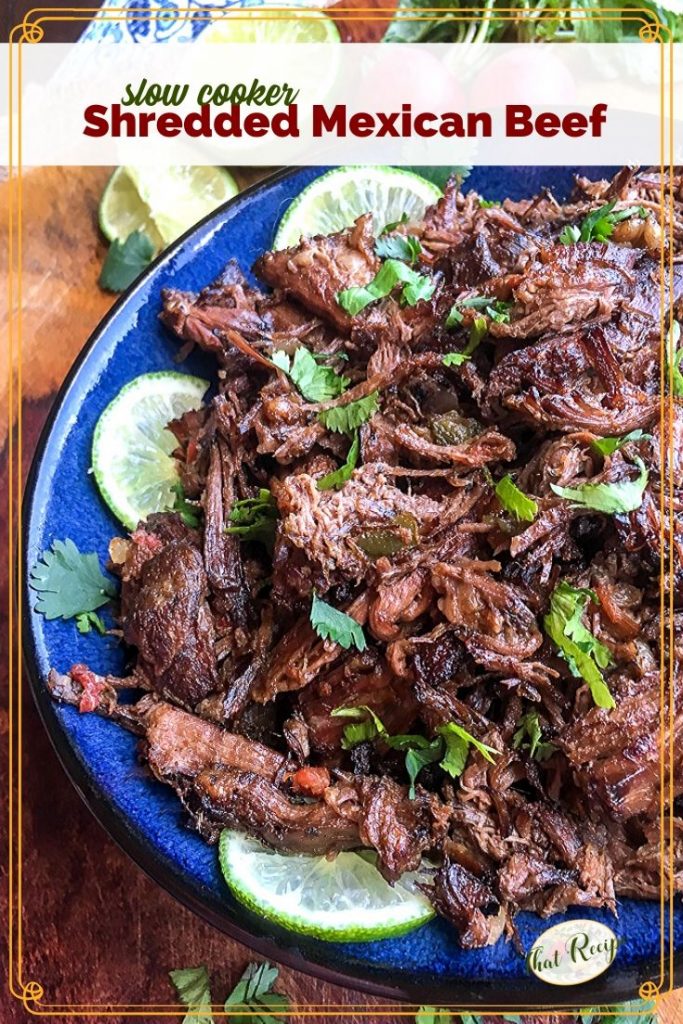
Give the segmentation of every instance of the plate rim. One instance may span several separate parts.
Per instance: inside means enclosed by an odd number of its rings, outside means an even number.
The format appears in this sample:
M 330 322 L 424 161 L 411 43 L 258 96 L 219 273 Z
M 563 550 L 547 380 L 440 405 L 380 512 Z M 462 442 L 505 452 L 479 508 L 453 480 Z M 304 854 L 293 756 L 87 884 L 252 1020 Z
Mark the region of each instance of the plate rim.
M 244 908 L 237 904 L 238 918 L 219 913 L 210 900 L 200 899 L 194 886 L 170 865 L 149 839 L 139 836 L 123 815 L 112 805 L 80 759 L 59 719 L 40 672 L 31 616 L 28 557 L 39 479 L 54 425 L 70 393 L 73 382 L 100 340 L 108 331 L 127 302 L 155 276 L 159 268 L 172 261 L 191 239 L 203 237 L 210 223 L 222 220 L 227 212 L 266 189 L 308 170 L 327 171 L 330 165 L 315 167 L 286 167 L 249 186 L 196 223 L 151 262 L 144 272 L 120 295 L 87 338 L 56 393 L 40 433 L 26 479 L 22 500 L 21 555 L 16 560 L 16 571 L 24 574 L 15 591 L 22 621 L 24 669 L 38 714 L 62 768 L 93 817 L 120 849 L 155 883 L 173 898 L 210 925 L 265 958 L 341 988 L 399 1002 L 453 1004 L 462 998 L 477 1011 L 484 1006 L 520 1012 L 632 1000 L 642 981 L 659 974 L 660 964 L 656 961 L 643 961 L 571 989 L 557 989 L 535 983 L 531 976 L 485 980 L 460 979 L 428 982 L 421 976 L 414 975 L 393 983 L 386 980 L 389 969 L 358 962 L 342 970 L 317 961 L 295 947 L 304 937 L 264 921 L 264 926 L 275 934 L 258 935 L 252 930 Z M 532 989 L 539 997 L 522 1011 L 514 1000 L 528 998 Z M 683 984 L 683 962 L 674 968 L 673 984 Z

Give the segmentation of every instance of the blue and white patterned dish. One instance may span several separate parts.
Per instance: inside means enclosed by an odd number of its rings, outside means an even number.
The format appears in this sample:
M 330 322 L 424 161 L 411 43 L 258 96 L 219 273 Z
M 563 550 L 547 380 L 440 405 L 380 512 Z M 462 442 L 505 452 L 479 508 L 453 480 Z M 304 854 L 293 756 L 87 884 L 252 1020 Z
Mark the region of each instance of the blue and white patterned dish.
M 221 878 L 216 851 L 186 827 L 185 815 L 173 791 L 145 776 L 136 764 L 136 738 L 113 723 L 52 702 L 43 683 L 51 665 L 63 671 L 76 662 L 87 662 L 95 671 L 121 673 L 125 654 L 110 638 L 79 634 L 73 622 L 47 621 L 32 610 L 34 594 L 24 590 L 26 653 L 31 684 L 41 715 L 68 774 L 102 824 L 136 862 L 173 895 L 217 926 L 266 956 L 336 982 L 386 996 L 432 1003 L 557 1003 L 589 1005 L 636 997 L 640 982 L 659 974 L 660 910 L 657 902 L 622 901 L 618 920 L 606 911 L 573 910 L 571 917 L 597 919 L 611 926 L 623 941 L 616 962 L 607 974 L 576 991 L 548 987 L 528 975 L 523 958 L 505 941 L 484 950 L 466 951 L 459 948 L 453 928 L 437 919 L 402 938 L 355 944 L 333 944 L 297 936 L 259 918 L 235 902 Z M 174 368 L 178 347 L 158 322 L 161 288 L 171 285 L 184 290 L 200 290 L 234 256 L 246 270 L 270 244 L 280 215 L 300 190 L 324 170 L 307 168 L 280 174 L 240 195 L 189 232 L 158 259 L 117 303 L 89 340 L 58 396 L 36 453 L 25 495 L 24 580 L 39 556 L 56 539 L 72 538 L 82 551 L 95 551 L 104 562 L 110 538 L 122 530 L 99 496 L 89 469 L 92 433 L 99 415 L 124 384 L 143 372 Z M 489 199 L 530 196 L 547 184 L 562 198 L 572 185 L 572 168 L 475 168 L 469 181 Z M 516 919 L 526 949 L 549 924 L 526 912 Z M 206 376 L 216 374 L 213 363 L 196 353 L 180 369 Z M 675 944 L 683 946 L 683 911 L 677 912 Z
M 95 42 L 112 42 L 131 41 L 143 44 L 157 43 L 172 40 L 176 42 L 192 42 L 206 28 L 212 14 L 232 8 L 240 7 L 259 8 L 269 3 L 273 6 L 272 0 L 211 0 L 207 3 L 200 0 L 104 0 L 101 9 L 101 16 L 96 15 L 81 36 L 82 41 Z M 277 0 L 277 6 L 299 8 L 309 6 L 326 6 L 325 2 L 307 4 L 298 0 Z M 116 20 L 105 15 L 127 10 L 136 11 Z

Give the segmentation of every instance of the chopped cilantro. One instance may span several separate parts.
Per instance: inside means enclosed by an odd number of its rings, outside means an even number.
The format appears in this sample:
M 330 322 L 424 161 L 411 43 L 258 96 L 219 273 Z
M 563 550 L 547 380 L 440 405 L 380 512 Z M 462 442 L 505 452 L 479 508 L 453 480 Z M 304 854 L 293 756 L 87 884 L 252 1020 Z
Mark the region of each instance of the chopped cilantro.
M 367 396 L 349 403 L 321 411 L 317 416 L 326 428 L 334 432 L 350 434 L 373 416 L 379 407 L 379 393 L 374 391 Z
M 614 212 L 616 199 L 587 215 L 580 227 L 572 225 L 567 225 L 560 234 L 559 240 L 565 244 L 572 244 L 580 241 L 585 242 L 595 241 L 604 242 L 611 236 L 617 223 L 635 216 L 642 218 L 647 217 L 647 211 L 641 206 L 635 206 Z
M 621 438 L 617 437 L 610 437 L 596 438 L 591 442 L 591 446 L 595 451 L 603 456 L 610 456 L 620 449 L 629 442 L 632 442 L 651 439 L 651 435 L 644 432 L 640 429 L 632 431 Z
M 249 964 L 238 983 L 226 1000 L 224 1009 L 229 1018 L 230 1024 L 275 1024 L 289 1017 L 289 999 L 284 995 L 274 992 L 272 987 L 279 974 L 279 969 L 266 962 L 260 964 L 254 963 Z
M 359 455 L 360 445 L 360 440 L 358 432 L 356 432 L 345 462 L 342 466 L 318 479 L 316 483 L 318 490 L 340 489 L 350 478 L 357 464 Z
M 487 761 L 494 763 L 493 755 L 501 753 L 478 740 L 461 726 L 454 722 L 449 722 L 437 728 L 437 733 L 445 740 L 445 753 L 439 765 L 453 778 L 461 775 L 465 766 L 470 747 L 474 747 Z
M 642 460 L 636 455 L 635 460 L 639 470 L 638 478 L 631 480 L 623 480 L 612 483 L 586 483 L 574 488 L 561 487 L 551 483 L 551 487 L 554 493 L 581 506 L 610 514 L 620 514 L 634 511 L 641 506 L 646 485 L 648 481 L 648 472 Z
M 94 611 L 108 602 L 117 593 L 113 582 L 103 575 L 100 568 L 96 553 L 82 554 L 71 539 L 53 541 L 52 549 L 43 552 L 30 574 L 30 587 L 39 594 L 35 608 L 48 619 L 61 618 L 65 620 Z
M 608 648 L 603 644 L 583 625 L 582 617 L 589 600 L 597 604 L 597 596 L 590 589 L 574 587 L 566 581 L 560 581 L 551 596 L 549 613 L 544 616 L 544 628 L 559 649 L 574 676 L 583 679 L 588 684 L 595 704 L 600 707 L 610 709 L 615 707 L 615 703 L 600 670 L 612 665 L 612 657 Z
M 79 613 L 76 617 L 76 627 L 81 634 L 86 634 L 91 632 L 93 628 L 103 636 L 106 632 L 106 627 L 100 616 L 96 612 L 90 612 Z
M 545 761 L 554 753 L 557 748 L 552 742 L 542 740 L 542 731 L 538 712 L 530 711 L 521 717 L 518 728 L 513 737 L 513 749 L 519 749 L 523 747 L 528 748 L 530 757 L 539 761 Z
M 538 511 L 538 504 L 517 487 L 508 473 L 496 484 L 495 493 L 500 503 L 506 511 L 513 515 L 516 519 L 531 522 L 535 519 Z
M 239 500 L 232 506 L 229 515 L 230 526 L 226 527 L 226 533 L 239 536 L 243 540 L 260 542 L 271 552 L 273 548 L 278 517 L 278 510 L 277 505 L 269 489 L 260 489 L 257 497 Z
M 182 483 L 179 481 L 170 488 L 174 493 L 175 497 L 173 506 L 171 510 L 179 513 L 185 525 L 191 528 L 195 528 L 200 525 L 199 510 L 198 505 L 192 503 L 187 500 Z
M 412 265 L 416 262 L 422 251 L 421 244 L 415 236 L 407 235 L 383 235 L 378 238 L 375 248 L 376 253 L 381 259 L 392 258 L 400 260 Z
M 319 597 L 314 590 L 310 614 L 310 622 L 317 634 L 324 640 L 331 640 L 346 650 L 353 646 L 360 651 L 366 650 L 367 644 L 362 627 L 357 621 L 348 615 L 336 609 Z
M 208 970 L 204 965 L 192 968 L 172 970 L 169 975 L 181 1001 L 187 1006 L 188 1012 L 183 1019 L 182 1024 L 213 1024 L 214 1020 L 211 1007 L 212 1002 Z
M 436 286 L 429 277 L 420 274 L 398 259 L 387 259 L 382 265 L 375 277 L 366 287 L 354 287 L 340 291 L 337 295 L 338 304 L 351 316 L 355 316 L 368 305 L 389 295 L 397 285 L 402 284 L 401 298 L 404 303 L 413 307 L 421 299 L 429 299 L 433 294 Z
M 99 277 L 99 286 L 107 291 L 118 292 L 123 291 L 134 281 L 150 262 L 155 253 L 154 245 L 148 236 L 143 232 L 137 230 L 128 235 L 123 243 L 116 238 L 112 241 Z
M 312 353 L 300 346 L 295 353 L 292 361 L 282 349 L 274 352 L 271 359 L 272 363 L 287 374 L 305 399 L 310 402 L 323 402 L 337 397 L 344 392 L 350 383 L 348 379 L 330 367 L 319 365 Z

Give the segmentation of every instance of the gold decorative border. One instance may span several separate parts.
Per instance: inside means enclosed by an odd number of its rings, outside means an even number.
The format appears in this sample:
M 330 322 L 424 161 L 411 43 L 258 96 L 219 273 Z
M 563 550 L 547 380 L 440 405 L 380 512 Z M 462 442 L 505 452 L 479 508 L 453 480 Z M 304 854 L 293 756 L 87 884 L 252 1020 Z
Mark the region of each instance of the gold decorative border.
M 188 1012 L 183 1004 L 43 1004 L 44 988 L 39 982 L 23 979 L 22 870 L 22 713 L 20 688 L 23 671 L 22 629 L 23 591 L 19 583 L 22 560 L 22 288 L 22 103 L 21 86 L 22 44 L 38 44 L 45 36 L 44 25 L 55 22 L 119 21 L 140 15 L 162 21 L 166 13 L 142 7 L 116 11 L 93 8 L 37 7 L 30 10 L 9 34 L 9 104 L 8 385 L 8 602 L 9 754 L 8 927 L 10 992 L 32 1016 L 106 1017 L 111 1016 L 141 1017 L 153 1012 L 158 1017 L 175 1017 Z M 667 495 L 665 471 L 660 474 L 660 608 L 661 612 L 660 795 L 661 826 L 660 845 L 660 980 L 642 983 L 636 997 L 651 1002 L 655 1011 L 663 994 L 674 989 L 674 944 L 673 781 L 674 665 L 673 584 L 666 595 L 665 573 L 674 574 L 673 460 L 675 454 L 673 432 L 673 369 L 665 358 L 667 334 L 673 323 L 673 308 L 666 319 L 667 247 L 669 288 L 673 294 L 673 116 L 674 102 L 672 33 L 648 8 L 604 8 L 550 9 L 540 12 L 510 8 L 495 9 L 496 20 L 521 21 L 531 18 L 537 23 L 569 13 L 575 19 L 640 23 L 640 41 L 660 44 L 660 186 L 661 351 L 660 398 L 661 466 L 669 466 Z M 414 1017 L 418 1005 L 385 1003 L 380 1006 L 341 1004 L 292 1004 L 290 1013 L 305 1017 L 385 1016 Z M 348 23 L 358 21 L 392 21 L 396 8 L 294 8 L 269 5 L 257 9 L 264 18 L 286 12 L 301 19 L 330 13 Z M 492 15 L 491 0 L 486 7 L 423 8 L 400 19 L 419 22 L 448 12 L 452 21 L 488 20 Z M 535 1003 L 516 1007 L 500 1005 L 451 1007 L 449 1012 L 470 1011 L 487 1015 L 531 1011 L 538 1017 L 559 1012 L 549 1003 L 540 1011 Z M 243 8 L 197 10 L 178 6 L 173 15 L 188 14 L 194 20 L 247 20 Z M 13 118 L 15 47 L 18 88 L 16 146 Z M 666 557 L 666 498 L 669 502 L 669 553 Z M 229 1017 L 221 1003 L 211 1009 L 216 1019 Z M 665 860 L 666 838 L 669 842 L 669 877 L 667 886 Z M 670 615 L 668 674 L 666 614 Z M 665 201 L 669 211 L 669 238 L 664 217 Z M 239 1010 L 242 1016 L 255 1016 L 262 1011 Z M 669 807 L 667 836 L 664 826 L 667 799 Z M 623 1012 L 614 1007 L 603 1015 L 609 1017 Z M 668 193 L 664 183 L 665 169 L 669 174 Z M 16 388 L 14 382 L 15 353 L 17 357 Z M 663 743 L 668 725 L 669 744 Z M 666 716 L 668 678 L 669 712 Z

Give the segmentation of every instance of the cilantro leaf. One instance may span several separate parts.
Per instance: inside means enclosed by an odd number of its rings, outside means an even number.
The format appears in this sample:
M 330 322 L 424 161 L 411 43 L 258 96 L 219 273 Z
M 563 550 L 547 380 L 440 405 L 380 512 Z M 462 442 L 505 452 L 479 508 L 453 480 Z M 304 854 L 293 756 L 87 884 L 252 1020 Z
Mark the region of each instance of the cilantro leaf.
M 381 235 L 376 242 L 375 249 L 376 255 L 383 259 L 392 258 L 404 261 L 410 265 L 414 264 L 422 252 L 422 247 L 418 239 L 411 235 Z
M 641 206 L 636 206 L 613 212 L 616 204 L 616 199 L 587 215 L 579 228 L 575 226 L 566 225 L 558 239 L 565 244 L 570 244 L 580 241 L 587 242 L 592 241 L 605 242 L 613 233 L 617 223 L 635 216 L 642 218 L 647 217 L 647 211 Z
M 574 676 L 583 679 L 589 686 L 594 703 L 599 707 L 610 709 L 616 705 L 600 670 L 612 664 L 612 657 L 609 649 L 596 638 L 582 623 L 582 616 L 589 600 L 597 602 L 597 598 L 593 591 L 583 588 L 575 588 L 566 581 L 560 581 L 551 596 L 549 613 L 545 615 L 543 622 L 545 630 L 559 649 Z
M 384 738 L 389 736 L 385 726 L 373 710 L 367 705 L 353 707 L 338 707 L 330 712 L 332 717 L 340 717 L 354 719 L 353 723 L 344 727 L 343 736 L 341 745 L 344 750 L 349 750 L 361 743 L 369 740 L 373 740 L 379 736 Z
M 345 391 L 350 382 L 347 378 L 336 373 L 334 369 L 319 364 L 311 352 L 303 347 L 296 349 L 293 360 L 282 350 L 275 351 L 270 359 L 272 363 L 287 374 L 306 400 L 312 402 L 323 402 L 339 396 Z
M 139 275 L 151 261 L 155 253 L 154 245 L 148 236 L 143 232 L 137 230 L 128 235 L 124 243 L 116 239 L 112 241 L 99 277 L 99 286 L 107 291 L 118 292 L 125 290 Z
M 283 1019 L 289 1008 L 289 1001 L 287 997 L 271 990 L 279 974 L 278 969 L 265 962 L 260 964 L 250 963 L 245 970 L 240 980 L 226 1000 L 224 1009 L 229 1016 L 230 1024 L 275 1024 Z M 245 1013 L 234 1012 L 240 1009 Z
M 239 500 L 234 503 L 229 514 L 229 521 L 233 525 L 226 527 L 225 533 L 238 536 L 243 540 L 248 540 L 262 543 L 271 552 L 273 548 L 278 517 L 278 507 L 269 489 L 260 489 L 257 497 Z
M 452 1020 L 452 1016 L 448 1010 L 431 1006 L 426 1005 L 419 1007 L 415 1017 L 415 1024 L 451 1024 Z
M 337 469 L 318 479 L 316 485 L 318 490 L 339 489 L 349 480 L 357 464 L 360 450 L 360 438 L 358 432 L 356 432 L 348 453 L 345 463 Z
M 566 245 L 573 244 L 579 242 L 581 238 L 581 229 L 574 225 L 566 225 L 559 236 L 559 241 Z
M 510 311 L 513 304 L 506 301 L 493 299 L 489 296 L 473 296 L 453 304 L 444 325 L 449 329 L 462 322 L 463 318 L 461 310 L 470 308 L 483 311 L 493 320 L 498 323 L 507 323 L 510 319 Z
M 399 220 L 387 223 L 380 232 L 380 236 L 391 232 L 401 225 L 408 223 L 409 218 L 407 212 L 403 211 Z
M 210 981 L 208 971 L 204 965 L 193 968 L 178 969 L 169 972 L 169 976 L 176 990 L 181 1001 L 188 1007 L 188 1011 L 183 1020 L 183 1024 L 213 1024 L 214 1020 L 211 1009 L 211 1002 Z
M 52 550 L 43 552 L 30 574 L 30 587 L 40 595 L 34 608 L 48 619 L 61 618 L 65 620 L 98 609 L 117 594 L 113 582 L 103 575 L 100 568 L 96 553 L 82 554 L 71 539 L 53 541 Z
M 465 766 L 470 746 L 474 747 L 488 762 L 495 763 L 492 755 L 501 753 L 478 740 L 461 726 L 451 721 L 438 727 L 436 731 L 445 740 L 446 752 L 439 765 L 453 778 L 462 774 Z
M 640 429 L 636 429 L 622 437 L 606 437 L 594 439 L 591 443 L 591 447 L 597 452 L 603 456 L 610 456 L 623 447 L 626 443 L 634 441 L 649 440 L 652 435 L 645 433 Z
M 462 323 L 464 319 L 463 315 L 459 308 L 457 303 L 452 305 L 445 322 L 445 326 L 447 329 L 451 329 Z
M 325 427 L 334 432 L 350 434 L 373 416 L 379 407 L 379 394 L 376 390 L 367 396 L 341 406 L 337 406 L 320 412 L 318 417 Z
M 329 639 L 345 649 L 355 646 L 357 650 L 362 651 L 366 649 L 367 643 L 361 626 L 355 619 L 337 609 L 318 597 L 314 590 L 310 614 L 310 622 L 317 634 L 323 639 Z
M 375 277 L 366 287 L 354 287 L 340 291 L 337 295 L 337 303 L 351 316 L 355 316 L 368 305 L 389 295 L 397 285 L 402 284 L 402 302 L 413 307 L 420 299 L 429 299 L 435 290 L 435 285 L 428 277 L 417 272 L 398 259 L 387 259 L 382 265 Z
M 530 711 L 520 718 L 519 726 L 513 737 L 513 749 L 519 749 L 523 746 L 528 747 L 530 757 L 539 761 L 547 760 L 557 749 L 552 742 L 542 740 L 542 731 L 538 712 Z
M 479 207 L 483 209 L 490 208 L 501 207 L 501 202 L 499 201 L 487 200 L 481 197 L 480 197 L 478 201 Z
M 199 507 L 187 500 L 182 483 L 179 481 L 170 488 L 175 496 L 173 506 L 171 510 L 179 513 L 184 524 L 191 528 L 197 528 L 200 524 L 199 511 Z
M 683 397 L 683 373 L 681 366 L 683 359 L 683 349 L 678 349 L 681 333 L 680 324 L 674 320 L 671 327 L 667 333 L 666 346 L 667 378 L 671 376 L 673 396 Z
M 455 366 L 459 366 L 470 359 L 470 355 L 464 352 L 450 352 L 443 356 L 442 362 L 446 367 Z
M 628 513 L 639 508 L 643 500 L 643 496 L 648 480 L 648 472 L 642 460 L 637 455 L 634 460 L 639 469 L 639 476 L 634 480 L 624 480 L 612 483 L 585 483 L 576 488 L 564 488 L 551 483 L 551 487 L 554 493 L 581 506 L 610 514 Z
M 100 616 L 96 612 L 90 612 L 79 613 L 76 617 L 76 626 L 78 631 L 82 634 L 90 633 L 94 627 L 103 636 L 106 632 L 106 627 Z
M 497 484 L 494 492 L 503 508 L 517 519 L 529 522 L 533 522 L 538 512 L 537 502 L 528 496 L 516 486 L 510 475 L 506 474 Z
M 406 751 L 405 764 L 410 783 L 409 790 L 409 799 L 415 799 L 415 786 L 417 778 L 422 768 L 441 759 L 443 754 L 443 742 L 441 737 L 437 737 L 431 743 L 427 742 L 423 745 L 410 746 Z

